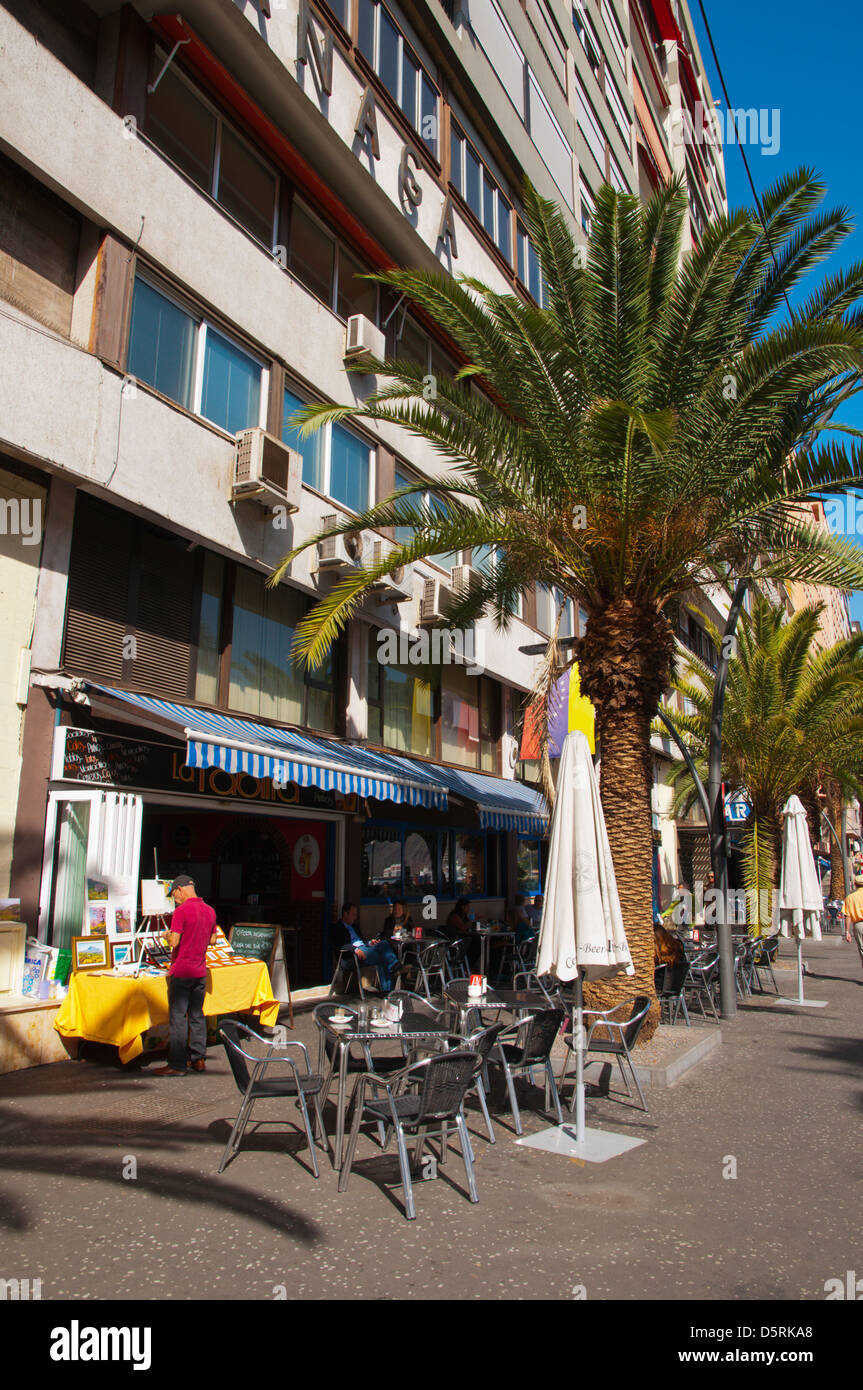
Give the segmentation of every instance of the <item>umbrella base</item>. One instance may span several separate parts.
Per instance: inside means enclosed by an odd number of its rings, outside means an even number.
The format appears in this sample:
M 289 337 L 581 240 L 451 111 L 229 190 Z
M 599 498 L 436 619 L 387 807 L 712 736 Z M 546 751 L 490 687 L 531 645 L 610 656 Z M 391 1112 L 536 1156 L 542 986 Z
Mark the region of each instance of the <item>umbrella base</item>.
M 787 1005 L 802 1007 L 822 1008 L 827 1006 L 828 1001 L 822 1001 L 806 998 L 802 1000 L 796 997 L 776 996 L 771 996 L 771 1002 L 783 1003 Z
M 529 1137 L 517 1140 L 518 1145 L 539 1149 L 588 1162 L 603 1163 L 643 1144 L 646 1140 L 616 1133 L 586 1127 L 584 1140 L 580 1143 L 575 1139 L 575 1126 L 566 1124 L 549 1128 Z

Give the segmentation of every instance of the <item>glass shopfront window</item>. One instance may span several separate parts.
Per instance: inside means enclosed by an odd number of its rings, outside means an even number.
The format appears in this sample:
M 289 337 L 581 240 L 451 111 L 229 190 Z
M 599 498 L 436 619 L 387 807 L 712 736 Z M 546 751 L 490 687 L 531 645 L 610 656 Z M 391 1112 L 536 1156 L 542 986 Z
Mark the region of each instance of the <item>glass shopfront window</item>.
M 401 895 L 408 900 L 419 901 L 428 894 L 444 898 L 462 896 L 480 899 L 490 895 L 497 896 L 503 891 L 504 874 L 501 868 L 504 851 L 504 838 L 497 832 L 477 832 L 396 825 L 385 822 L 366 825 L 363 833 L 361 892 L 363 900 L 386 900 Z
M 537 838 L 520 838 L 518 842 L 517 855 L 517 885 L 519 893 L 527 895 L 535 895 L 542 892 L 542 879 L 541 840 Z
M 363 837 L 361 876 L 361 893 L 363 898 L 384 898 L 402 895 L 402 831 L 396 828 L 376 827 L 365 829 Z

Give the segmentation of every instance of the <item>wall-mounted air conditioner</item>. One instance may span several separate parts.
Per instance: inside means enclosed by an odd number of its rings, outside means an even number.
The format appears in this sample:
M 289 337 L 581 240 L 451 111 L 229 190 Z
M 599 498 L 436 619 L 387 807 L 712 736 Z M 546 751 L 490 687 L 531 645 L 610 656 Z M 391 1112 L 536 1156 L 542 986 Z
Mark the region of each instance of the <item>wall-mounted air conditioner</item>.
M 355 568 L 361 563 L 364 549 L 362 533 L 358 531 L 326 538 L 318 543 L 318 568 L 325 569 Z M 321 517 L 321 530 L 326 530 L 338 524 L 343 519 L 335 514 L 329 514 Z
M 455 565 L 451 572 L 451 589 L 455 599 L 464 599 L 481 584 L 481 578 L 478 571 L 469 565 Z
M 412 565 L 396 567 L 373 584 L 372 589 L 377 602 L 397 604 L 409 601 L 413 598 L 413 578 L 414 570 Z M 385 560 L 388 547 L 384 541 L 376 541 L 373 545 L 371 563 L 377 566 Z
M 347 321 L 345 335 L 344 361 L 356 361 L 366 357 L 372 357 L 382 361 L 386 354 L 386 341 L 384 333 L 363 315 L 351 315 Z
M 299 511 L 302 495 L 302 457 L 276 437 L 260 428 L 255 427 L 238 432 L 233 469 L 231 500 L 253 500 L 269 507 L 281 505 L 291 512 Z
M 439 579 L 424 579 L 421 599 L 419 619 L 421 624 L 433 624 L 447 621 L 452 595 L 449 586 Z

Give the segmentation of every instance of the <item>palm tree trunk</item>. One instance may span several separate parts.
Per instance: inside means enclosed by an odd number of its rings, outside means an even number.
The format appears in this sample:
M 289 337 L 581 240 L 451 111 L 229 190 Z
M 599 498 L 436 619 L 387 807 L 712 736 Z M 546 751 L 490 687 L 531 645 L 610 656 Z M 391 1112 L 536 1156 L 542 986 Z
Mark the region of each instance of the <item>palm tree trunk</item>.
M 640 1039 L 646 1041 L 656 1029 L 660 1008 L 655 1001 L 652 891 L 652 808 L 653 758 L 650 745 L 650 725 L 669 680 L 675 641 L 669 621 L 657 607 L 637 605 L 627 598 L 619 598 L 589 616 L 587 631 L 579 643 L 578 656 L 582 688 L 596 706 L 601 755 L 600 792 L 628 942 L 635 968 L 635 977 L 619 976 L 586 987 L 587 1007 L 605 1009 L 638 995 L 647 995 L 654 1003 Z
M 850 890 L 845 881 L 845 866 L 841 847 L 832 833 L 830 837 L 831 853 L 831 884 L 830 893 L 831 899 L 844 899 Z M 828 782 L 827 787 L 830 810 L 830 818 L 838 837 L 842 837 L 842 798 L 840 789 L 835 782 Z

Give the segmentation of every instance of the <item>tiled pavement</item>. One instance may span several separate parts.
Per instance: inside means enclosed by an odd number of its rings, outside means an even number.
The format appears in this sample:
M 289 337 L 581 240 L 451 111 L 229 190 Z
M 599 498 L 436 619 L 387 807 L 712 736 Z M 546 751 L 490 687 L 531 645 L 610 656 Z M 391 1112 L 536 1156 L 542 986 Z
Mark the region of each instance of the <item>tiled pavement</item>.
M 826 1009 L 800 1010 L 755 999 L 723 1031 L 723 1046 L 672 1089 L 649 1094 L 649 1116 L 614 1100 L 590 1103 L 589 1122 L 647 1139 L 647 1143 L 606 1165 L 591 1166 L 516 1146 L 509 1118 L 499 1106 L 496 1146 L 489 1146 L 479 1114 L 471 1115 L 481 1203 L 473 1207 L 463 1195 L 463 1167 L 454 1145 L 444 1175 L 415 1185 L 417 1222 L 403 1219 L 396 1158 L 362 1139 L 348 1193 L 339 1196 L 333 1168 L 323 1159 L 320 1182 L 311 1177 L 295 1108 L 261 1102 L 255 1119 L 280 1121 L 248 1130 L 241 1152 L 221 1177 L 216 1170 L 239 1100 L 221 1048 L 211 1048 L 207 1074 L 177 1079 L 153 1078 L 146 1066 L 122 1069 L 104 1059 L 62 1063 L 0 1078 L 0 1277 L 42 1278 L 42 1299 L 271 1298 L 285 1288 L 290 1298 L 570 1298 L 578 1285 L 592 1298 L 824 1299 L 824 1281 L 863 1267 L 858 1223 L 863 1189 L 858 1144 L 863 1088 L 863 980 L 855 951 L 834 937 L 805 948 L 812 970 L 806 991 L 829 1001 Z M 533 1133 L 548 1123 L 536 1110 L 524 1109 L 525 1130 Z M 304 1014 L 294 1035 L 314 1045 L 312 1019 Z M 783 970 L 779 985 L 790 994 L 794 976 Z

